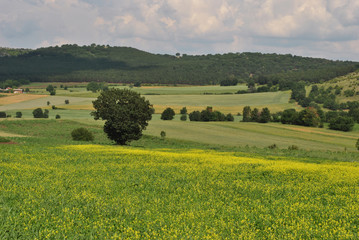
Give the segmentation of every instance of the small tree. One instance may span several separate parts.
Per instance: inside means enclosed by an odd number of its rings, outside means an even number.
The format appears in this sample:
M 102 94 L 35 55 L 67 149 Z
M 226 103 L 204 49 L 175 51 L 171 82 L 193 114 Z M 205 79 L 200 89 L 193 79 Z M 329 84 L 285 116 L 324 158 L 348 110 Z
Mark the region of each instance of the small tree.
M 50 101 L 47 101 L 47 105 L 49 106 L 50 105 Z
M 56 119 L 60 119 L 61 117 L 58 113 L 55 117 Z
M 264 108 L 263 108 L 260 114 L 259 118 L 259 122 L 262 123 L 266 123 L 270 121 L 271 119 L 271 115 L 270 110 L 266 107 Z
M 71 133 L 72 139 L 76 141 L 92 141 L 94 140 L 94 136 L 93 135 L 90 131 L 85 128 L 76 128 L 78 129 L 74 129 Z
M 243 117 L 242 121 L 245 122 L 250 122 L 251 120 L 251 110 L 250 106 L 245 106 L 243 109 Z
M 336 118 L 335 118 L 330 121 L 329 128 L 334 130 L 347 131 L 351 131 L 354 125 L 354 119 L 350 117 L 340 116 Z
M 0 118 L 6 118 L 7 116 L 6 112 L 0 112 Z
M 180 118 L 181 121 L 186 121 L 187 119 L 187 114 L 182 114 Z
M 160 135 L 162 139 L 165 139 L 166 135 L 166 132 L 165 131 L 161 131 Z
M 193 111 L 193 112 L 189 114 L 189 117 L 190 121 L 201 121 L 201 112 L 197 111 Z
M 166 108 L 161 115 L 161 119 L 164 120 L 172 120 L 174 118 L 175 114 L 174 110 L 171 108 Z
M 104 125 L 104 131 L 107 135 L 109 139 L 113 140 L 118 144 L 123 145 L 131 141 L 140 139 L 142 135 L 142 130 L 144 130 L 148 124 L 148 121 L 151 120 L 153 111 L 150 102 L 144 98 L 140 96 L 140 94 L 128 89 L 110 89 L 101 93 L 97 100 L 93 101 L 93 105 L 95 109 L 91 114 L 95 120 L 101 119 L 106 121 Z
M 65 104 L 69 104 L 69 100 L 66 99 L 65 102 Z
M 251 118 L 249 119 L 253 122 L 258 122 L 259 120 L 259 110 L 256 108 L 255 107 L 251 113 Z
M 46 89 L 46 92 L 47 90 L 50 94 L 51 95 L 55 95 L 56 93 L 55 87 L 52 85 L 48 85 Z
M 18 111 L 20 112 L 16 112 L 16 118 L 22 118 L 22 112 Z
M 180 114 L 187 114 L 187 111 L 186 107 L 184 107 L 180 110 Z
M 234 121 L 234 118 L 232 114 L 230 113 L 226 115 L 225 120 L 228 121 Z
M 33 113 L 34 118 L 44 118 L 44 114 L 42 109 L 40 108 L 35 108 L 37 109 L 33 110 L 32 115 Z

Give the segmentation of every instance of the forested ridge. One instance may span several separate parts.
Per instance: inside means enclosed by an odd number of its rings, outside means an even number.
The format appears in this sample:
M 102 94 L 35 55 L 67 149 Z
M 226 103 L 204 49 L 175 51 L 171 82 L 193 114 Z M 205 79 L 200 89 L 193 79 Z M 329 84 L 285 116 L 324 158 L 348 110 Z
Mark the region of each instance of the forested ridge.
M 322 59 L 288 55 L 253 53 L 235 53 L 198 55 L 194 56 L 183 54 L 170 55 L 166 54 L 154 54 L 127 47 L 115 47 L 93 44 L 89 46 L 67 45 L 37 49 L 35 50 L 0 48 L 0 81 L 4 81 L 9 79 L 35 82 L 59 81 L 63 82 L 90 81 L 132 83 L 136 82 L 158 84 L 191 84 L 195 85 L 218 84 L 222 81 L 235 78 L 240 82 L 246 82 L 253 80 L 258 83 L 272 85 L 281 84 L 283 88 L 291 82 L 304 81 L 308 83 L 319 83 L 357 70 L 359 66 L 357 62 L 343 61 L 334 61 Z

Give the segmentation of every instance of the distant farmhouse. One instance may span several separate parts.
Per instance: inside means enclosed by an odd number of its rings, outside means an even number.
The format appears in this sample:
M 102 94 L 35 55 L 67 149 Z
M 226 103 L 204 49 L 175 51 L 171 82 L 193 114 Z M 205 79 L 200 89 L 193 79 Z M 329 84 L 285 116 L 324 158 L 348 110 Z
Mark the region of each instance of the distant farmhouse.
M 24 92 L 23 89 L 13 89 L 9 87 L 5 88 L 7 89 L 1 89 L 0 87 L 0 92 L 3 93 L 13 93 L 22 94 Z

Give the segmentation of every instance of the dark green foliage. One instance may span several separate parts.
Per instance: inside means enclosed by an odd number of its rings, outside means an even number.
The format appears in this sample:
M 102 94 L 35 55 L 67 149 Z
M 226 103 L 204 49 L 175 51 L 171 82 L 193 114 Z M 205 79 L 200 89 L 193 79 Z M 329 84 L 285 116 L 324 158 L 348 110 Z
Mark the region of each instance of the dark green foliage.
M 351 97 L 355 95 L 355 90 L 353 89 L 349 90 L 345 90 L 344 92 L 344 95 L 347 97 Z
M 60 119 L 61 117 L 58 113 L 55 117 L 56 119 Z
M 69 104 L 70 103 L 69 100 L 65 100 L 65 104 Z
M 12 141 L 8 139 L 7 138 L 3 137 L 1 137 L 0 135 L 0 143 L 7 143 Z
M 187 119 L 187 114 L 182 114 L 180 118 L 181 121 L 186 121 Z
M 51 94 L 49 95 L 55 95 L 56 93 L 55 87 L 54 86 L 50 84 L 50 85 L 47 86 L 46 91 L 47 91 Z
M 298 118 L 298 114 L 295 109 L 288 109 L 284 110 L 281 116 L 281 122 L 284 124 L 294 124 L 296 123 Z
M 193 111 L 193 112 L 189 114 L 189 117 L 190 121 L 201 121 L 201 113 L 198 111 Z
M 349 109 L 349 113 L 348 113 L 350 117 L 352 117 L 358 124 L 359 122 L 359 107 L 352 107 Z
M 180 110 L 180 114 L 187 114 L 187 111 L 186 107 L 184 107 Z
M 340 116 L 336 118 L 335 118 L 330 121 L 329 128 L 334 130 L 347 131 L 351 131 L 354 125 L 354 121 L 353 118 L 344 116 Z
M 6 118 L 7 116 L 6 112 L 0 112 L 0 118 Z
M 270 110 L 266 107 L 267 108 L 263 108 L 260 114 L 259 118 L 259 122 L 262 123 L 266 123 L 271 121 L 271 117 Z
M 267 147 L 270 149 L 277 149 L 278 148 L 276 144 L 273 144 Z
M 32 115 L 33 113 L 34 118 L 48 118 L 48 110 L 46 109 L 44 113 L 43 110 L 40 108 L 35 108 L 37 109 L 33 110 Z
M 214 111 L 213 112 L 212 107 L 207 107 L 206 109 L 201 111 L 202 112 L 197 111 L 193 111 L 193 112 L 189 114 L 189 117 L 190 121 L 201 121 L 205 122 L 216 121 L 234 121 L 234 118 L 232 114 L 229 114 L 225 115 L 222 113 L 218 111 Z
M 165 139 L 166 135 L 166 132 L 165 131 L 161 131 L 160 135 L 161 137 L 161 139 Z
M 318 127 L 320 125 L 321 121 L 321 119 L 315 108 L 308 107 L 300 112 L 299 115 L 299 119 L 301 124 L 298 125 L 301 125 L 314 127 Z
M 245 106 L 243 109 L 243 117 L 242 121 L 245 122 L 250 122 L 251 120 L 251 110 L 250 106 Z
M 141 82 L 137 81 L 139 82 L 136 82 L 132 85 L 135 87 L 141 87 Z
M 133 140 L 137 140 L 141 138 L 142 132 L 148 124 L 148 121 L 151 120 L 153 111 L 150 102 L 144 98 L 140 96 L 140 94 L 128 89 L 109 89 L 109 90 L 101 92 L 100 96 L 93 103 L 95 110 L 90 114 L 94 116 L 95 120 L 101 119 L 106 121 L 104 126 L 104 130 L 108 137 L 110 139 L 114 141 L 118 144 L 123 145 Z
M 254 108 L 251 112 L 250 117 L 250 121 L 253 122 L 258 122 L 259 120 L 259 110 L 256 108 Z
M 54 105 L 52 105 L 52 109 L 54 110 L 58 108 Z
M 226 79 L 225 79 L 220 82 L 220 86 L 236 86 L 238 84 L 238 80 L 234 77 L 230 77 Z
M 301 82 L 297 83 L 293 83 L 292 86 L 291 91 L 292 89 L 291 99 L 293 99 L 298 102 L 304 100 L 306 96 L 305 84 L 304 82 Z
M 164 120 L 172 120 L 174 118 L 175 114 L 174 110 L 171 108 L 167 108 L 162 112 L 161 117 L 161 119 Z
M 96 92 L 98 91 L 107 89 L 107 87 L 105 83 L 103 82 L 97 82 L 91 81 L 93 82 L 88 83 L 86 89 L 88 90 L 86 91 L 91 91 L 95 93 Z
M 88 129 L 82 127 L 80 128 L 74 129 L 71 133 L 72 139 L 75 141 L 92 141 L 94 140 L 94 136 L 93 135 Z
M 356 143 L 356 147 L 358 151 L 359 150 L 359 137 Z
M 226 115 L 226 117 L 225 121 L 234 121 L 234 118 L 232 114 L 230 113 Z
M 96 45 L 88 46 L 64 45 L 60 47 L 52 47 L 23 51 L 19 55 L 0 58 L 0 82 L 9 79 L 19 79 L 24 76 L 31 81 L 61 81 L 65 82 L 84 81 L 126 82 L 131 83 L 137 82 L 171 84 L 177 83 L 190 84 L 218 84 L 229 76 L 233 76 L 242 82 L 248 79 L 251 73 L 254 81 L 262 85 L 267 84 L 268 86 L 279 85 L 281 90 L 290 89 L 290 85 L 301 80 L 313 83 L 324 81 L 355 71 L 357 67 L 355 62 L 332 61 L 323 59 L 307 58 L 289 55 L 250 53 L 234 53 L 196 56 L 184 55 L 180 58 L 172 55 L 166 55 L 152 54 L 132 48 L 122 47 L 108 47 Z
M 47 101 L 47 105 L 49 106 L 50 105 L 50 101 Z
M 16 118 L 22 118 L 22 112 L 18 111 L 17 113 L 16 111 Z
M 288 147 L 288 150 L 299 150 L 299 147 L 296 145 L 292 145 Z

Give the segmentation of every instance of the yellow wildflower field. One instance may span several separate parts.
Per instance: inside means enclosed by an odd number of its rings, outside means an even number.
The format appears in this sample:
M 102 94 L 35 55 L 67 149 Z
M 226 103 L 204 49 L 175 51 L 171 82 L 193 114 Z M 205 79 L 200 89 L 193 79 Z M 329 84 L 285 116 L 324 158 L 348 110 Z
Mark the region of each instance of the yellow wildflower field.
M 7 239 L 176 239 L 357 239 L 359 230 L 359 164 L 355 162 L 335 162 L 323 159 L 290 159 L 285 157 L 255 156 L 239 152 L 208 151 L 195 149 L 144 149 L 129 147 L 90 145 L 41 146 L 35 145 L 1 146 L 0 169 L 0 238 Z

